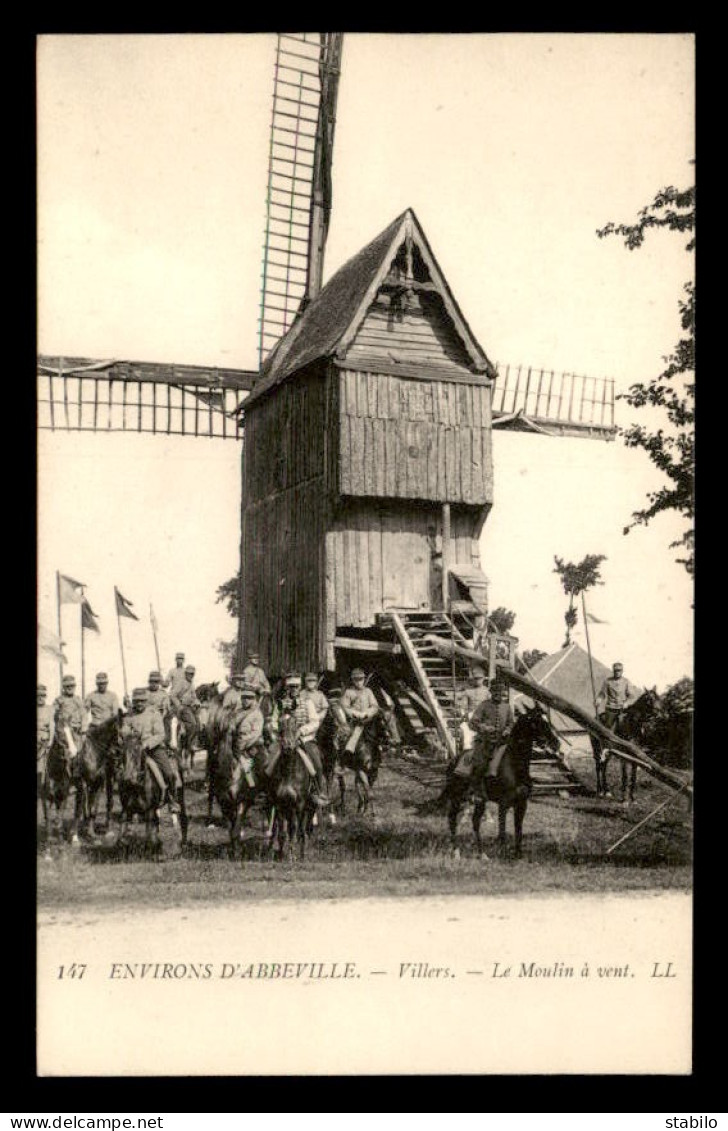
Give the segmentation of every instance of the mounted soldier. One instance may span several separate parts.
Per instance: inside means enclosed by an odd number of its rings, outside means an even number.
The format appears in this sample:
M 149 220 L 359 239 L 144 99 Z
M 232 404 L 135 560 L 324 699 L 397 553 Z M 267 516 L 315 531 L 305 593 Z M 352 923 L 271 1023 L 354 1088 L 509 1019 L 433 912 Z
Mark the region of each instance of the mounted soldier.
M 53 735 L 53 716 L 51 708 L 46 702 L 47 694 L 47 687 L 43 684 L 37 684 L 37 726 L 36 730 L 37 742 L 37 761 L 36 765 L 37 795 L 41 798 L 44 818 L 47 819 L 47 807 L 45 793 L 45 782 L 47 766 L 47 758 Z
M 341 707 L 347 719 L 353 726 L 352 733 L 344 748 L 347 753 L 354 753 L 365 728 L 379 715 L 379 706 L 373 693 L 366 683 L 366 675 L 362 668 L 355 668 L 351 673 L 351 685 L 346 690 L 340 700 Z
M 201 706 L 194 685 L 194 677 L 197 669 L 192 665 L 187 665 L 184 670 L 185 678 L 184 684 L 180 684 L 174 692 L 170 694 L 170 701 L 172 713 L 184 728 L 185 738 L 184 742 L 183 763 L 188 767 L 195 744 L 199 728 L 196 714 Z M 173 739 L 173 746 L 175 741 L 176 735 Z
M 233 748 L 236 757 L 251 789 L 256 788 L 256 774 L 259 780 L 264 772 L 262 757 L 264 753 L 263 740 L 263 731 L 264 719 L 258 703 L 258 694 L 256 688 L 242 680 L 241 673 L 235 673 L 234 680 L 238 704 L 229 706 Z
M 491 697 L 483 700 L 475 709 L 471 717 L 470 723 L 476 735 L 473 752 L 473 776 L 480 777 L 495 778 L 514 724 L 514 717 L 509 701 L 509 691 L 508 686 L 497 674 L 491 686 Z
M 320 677 L 314 672 L 307 672 L 304 678 L 304 685 L 300 695 L 301 702 L 310 701 L 313 705 L 318 717 L 320 726 L 326 716 L 329 709 L 329 702 L 325 694 L 319 688 Z
M 279 705 L 279 709 L 293 714 L 297 727 L 297 740 L 303 748 L 310 762 L 309 771 L 316 780 L 316 792 L 311 796 L 316 807 L 329 805 L 321 753 L 315 739 L 322 720 L 311 696 L 303 696 L 301 676 L 296 672 L 290 672 L 286 678 L 283 696 Z
M 96 690 L 88 694 L 84 702 L 84 708 L 90 715 L 87 732 L 91 735 L 101 727 L 113 720 L 120 721 L 122 713 L 118 698 L 115 693 L 108 689 L 109 678 L 107 673 L 99 672 L 96 676 Z
M 80 749 L 86 729 L 86 715 L 82 701 L 76 694 L 76 679 L 71 675 L 65 675 L 62 681 L 62 694 L 54 701 L 53 708 L 54 740 L 65 748 L 67 760 L 74 759 Z
M 259 696 L 271 693 L 271 688 L 264 670 L 260 665 L 260 657 L 257 651 L 252 650 L 248 653 L 247 662 L 242 673 L 244 681 L 255 689 Z
M 170 695 L 174 694 L 175 692 L 183 687 L 186 680 L 184 663 L 185 659 L 185 655 L 182 651 L 175 654 L 175 667 L 171 668 L 167 676 L 166 685 Z
M 152 763 L 151 769 L 155 776 L 161 776 L 167 789 L 167 799 L 170 811 L 174 813 L 180 813 L 180 807 L 176 799 L 178 784 L 177 775 L 171 761 L 165 745 L 165 736 L 163 720 L 158 710 L 148 704 L 148 688 L 135 688 L 132 694 L 132 712 L 124 718 L 121 729 L 122 741 L 134 737 L 139 743 L 143 754 L 142 771 L 145 758 Z
M 479 667 L 473 667 L 471 675 L 470 686 L 458 694 L 456 698 L 456 704 L 463 713 L 468 722 L 476 708 L 484 701 L 490 698 L 490 693 L 488 689 L 484 670 Z
M 159 670 L 151 670 L 148 677 L 148 688 L 147 703 L 148 707 L 158 711 L 164 724 L 165 734 L 165 741 L 169 746 L 171 739 L 171 725 L 172 711 L 170 697 L 162 685 L 162 678 Z

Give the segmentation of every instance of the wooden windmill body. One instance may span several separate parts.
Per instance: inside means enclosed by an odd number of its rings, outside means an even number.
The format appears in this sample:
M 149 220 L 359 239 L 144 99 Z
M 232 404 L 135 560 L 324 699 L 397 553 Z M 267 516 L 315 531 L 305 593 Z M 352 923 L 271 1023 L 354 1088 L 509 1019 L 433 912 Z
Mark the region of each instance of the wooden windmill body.
M 465 577 L 482 600 L 486 582 L 480 570 L 479 538 L 493 499 L 491 392 L 495 370 L 465 322 L 413 212 L 408 209 L 337 272 L 271 353 L 245 405 L 245 448 L 243 467 L 241 647 L 257 649 L 272 672 L 290 668 L 335 669 L 337 640 L 353 640 L 376 627 L 381 614 L 394 610 L 444 610 L 448 572 Z

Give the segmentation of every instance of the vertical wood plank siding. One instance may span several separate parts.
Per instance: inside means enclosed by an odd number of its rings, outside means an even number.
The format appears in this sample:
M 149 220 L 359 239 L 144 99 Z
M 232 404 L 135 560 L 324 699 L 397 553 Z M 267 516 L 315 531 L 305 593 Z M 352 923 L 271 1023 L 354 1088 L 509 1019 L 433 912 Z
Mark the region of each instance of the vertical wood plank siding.
M 485 506 L 492 503 L 493 483 L 490 388 L 474 379 L 472 384 L 433 380 L 428 382 L 363 371 L 343 369 L 339 371 L 340 404 L 339 425 L 340 451 L 338 485 L 339 493 L 345 496 L 417 499 Z
M 363 628 L 373 625 L 377 614 L 389 608 L 431 608 L 435 578 L 434 571 L 439 559 L 434 558 L 430 532 L 434 530 L 434 550 L 440 553 L 442 548 L 442 513 L 440 505 L 360 500 L 345 500 L 325 533 L 327 601 L 334 605 L 326 610 L 327 642 L 332 643 L 337 630 L 347 627 Z M 477 531 L 480 512 L 470 507 L 456 506 L 451 509 L 451 563 L 480 567 Z
M 328 633 L 325 611 L 325 596 L 332 583 L 325 575 L 324 532 L 328 510 L 327 479 L 332 475 L 331 460 L 337 456 L 327 424 L 333 419 L 330 389 L 320 375 L 315 373 L 286 384 L 277 393 L 254 404 L 246 415 L 243 473 L 243 531 L 242 570 L 245 580 L 241 624 L 241 648 L 257 647 L 268 670 L 277 676 L 290 668 L 319 667 Z

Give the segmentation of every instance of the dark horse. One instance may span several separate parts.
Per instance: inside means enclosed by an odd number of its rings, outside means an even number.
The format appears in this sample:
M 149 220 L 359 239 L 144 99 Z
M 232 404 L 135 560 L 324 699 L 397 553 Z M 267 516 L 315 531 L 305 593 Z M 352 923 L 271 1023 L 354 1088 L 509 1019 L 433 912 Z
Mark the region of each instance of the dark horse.
M 458 853 L 455 840 L 458 818 L 465 802 L 471 794 L 475 799 L 472 821 L 479 855 L 484 855 L 480 829 L 487 801 L 494 801 L 498 806 L 498 843 L 503 848 L 506 840 L 506 816 L 508 809 L 513 808 L 516 858 L 522 856 L 522 836 L 523 822 L 531 789 L 529 766 L 534 747 L 546 748 L 555 754 L 559 747 L 559 739 L 538 704 L 517 716 L 499 765 L 496 777 L 491 780 L 484 775 L 462 776 L 457 772 L 457 762 L 448 772 L 448 782 L 445 791 L 449 802 L 448 820 L 453 848 Z
M 293 845 L 298 840 L 300 860 L 304 860 L 306 840 L 312 828 L 316 808 L 313 799 L 315 779 L 305 763 L 298 737 L 298 725 L 292 712 L 282 711 L 279 721 L 277 742 L 279 747 L 269 790 L 273 804 L 272 841 L 278 859 L 282 859 L 288 850 L 289 857 L 293 858 Z
M 652 731 L 658 713 L 660 700 L 655 688 L 645 691 L 622 712 L 614 729 L 616 735 L 645 748 L 650 746 Z M 607 764 L 614 751 L 609 747 L 608 743 L 595 735 L 590 733 L 590 741 L 595 762 L 597 783 L 597 796 L 607 796 Z M 637 765 L 620 759 L 621 781 L 621 800 L 629 804 L 634 801 L 637 771 Z
M 82 819 L 87 832 L 93 834 L 95 830 L 97 805 L 101 788 L 105 787 L 106 811 L 106 829 L 110 828 L 113 799 L 113 788 L 119 749 L 119 724 L 117 718 L 112 718 L 88 731 L 78 754 L 76 789 L 76 803 L 73 827 L 74 833 L 78 822 Z
M 235 754 L 235 737 L 234 714 L 225 711 L 215 723 L 214 746 L 211 768 L 211 795 L 217 800 L 229 830 L 231 856 L 235 855 L 245 817 L 257 798 L 262 795 L 273 805 L 271 776 L 276 760 L 277 747 L 274 741 L 267 748 L 261 743 L 251 748 L 241 757 Z
M 54 833 L 63 839 L 65 811 L 72 787 L 77 789 L 77 779 L 79 751 L 70 745 L 73 740 L 67 727 L 61 727 L 54 735 L 47 755 L 43 791 L 46 801 L 44 808 L 49 839 Z M 74 819 L 73 840 L 78 841 Z M 76 801 L 76 812 L 78 812 L 78 795 Z
M 121 806 L 121 825 L 119 843 L 123 844 L 128 841 L 130 823 L 133 816 L 138 815 L 144 817 L 146 829 L 146 844 L 152 847 L 160 847 L 160 835 L 159 809 L 166 799 L 167 789 L 159 771 L 150 758 L 144 757 L 139 738 L 133 734 L 124 734 L 121 738 L 121 763 L 119 779 L 119 794 Z M 176 813 L 172 814 L 173 825 L 180 830 L 180 850 L 187 842 L 188 818 L 185 805 L 184 790 L 178 769 L 178 785 L 174 795 L 180 809 L 179 820 Z
M 376 782 L 384 750 L 391 745 L 398 745 L 401 741 L 394 713 L 394 705 L 388 696 L 378 715 L 365 726 L 355 750 L 351 753 L 345 749 L 354 728 L 337 700 L 332 702 L 317 734 L 317 742 L 322 754 L 323 765 L 329 791 L 334 777 L 338 779 L 340 812 L 345 814 L 345 798 L 346 792 L 344 770 L 353 771 L 357 803 L 357 814 L 363 813 L 371 806 L 373 812 L 372 790 Z
M 208 793 L 207 814 L 208 826 L 213 825 L 213 804 L 216 797 L 225 817 L 224 807 L 216 787 L 216 779 L 219 779 L 219 789 L 225 795 L 229 795 L 229 786 L 228 782 L 231 764 L 232 750 L 227 751 L 225 765 L 222 772 L 218 775 L 218 760 L 223 755 L 226 736 L 235 713 L 222 707 L 222 696 L 216 691 L 216 685 L 205 685 L 215 689 L 205 699 L 201 710 L 199 743 L 206 751 L 207 764 L 206 773 Z M 264 694 L 259 705 L 264 718 L 264 734 L 267 744 L 270 739 L 269 723 L 273 707 L 271 695 Z M 242 813 L 240 824 L 245 814 Z

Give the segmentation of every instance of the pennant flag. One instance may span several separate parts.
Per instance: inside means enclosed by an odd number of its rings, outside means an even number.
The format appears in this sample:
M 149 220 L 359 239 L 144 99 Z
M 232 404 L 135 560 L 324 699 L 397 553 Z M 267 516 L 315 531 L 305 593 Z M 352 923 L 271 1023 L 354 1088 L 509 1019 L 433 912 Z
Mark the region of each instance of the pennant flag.
M 82 629 L 88 629 L 100 634 L 100 630 L 97 622 L 96 615 L 93 611 L 88 601 L 84 598 L 81 611 L 81 623 Z
M 131 610 L 133 606 L 131 602 L 126 599 L 115 586 L 114 588 L 117 616 L 124 616 L 136 620 L 140 619 Z
M 591 623 L 602 624 L 606 624 L 610 623 L 595 616 L 595 615 L 587 611 L 586 616 L 587 621 Z
M 39 649 L 44 652 L 49 653 L 59 660 L 63 663 L 67 662 L 63 650 L 64 643 L 58 636 L 39 624 L 38 629 L 38 641 Z
M 65 575 L 58 574 L 59 586 L 58 590 L 59 596 L 60 603 L 82 603 L 84 584 L 77 581 Z

